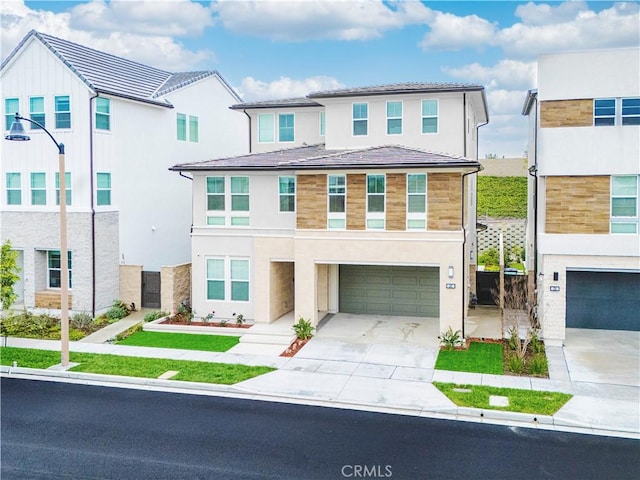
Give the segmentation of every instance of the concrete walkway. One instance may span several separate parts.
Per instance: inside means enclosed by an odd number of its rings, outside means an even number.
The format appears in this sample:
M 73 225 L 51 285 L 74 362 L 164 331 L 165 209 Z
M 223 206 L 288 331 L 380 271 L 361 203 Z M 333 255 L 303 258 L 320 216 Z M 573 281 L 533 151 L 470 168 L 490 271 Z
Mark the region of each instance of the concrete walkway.
M 144 316 L 152 309 L 142 309 L 133 312 L 126 317 L 103 328 L 78 341 L 80 342 L 89 343 L 104 343 L 114 339 L 117 335 L 126 331 L 130 328 L 136 325 L 144 322 Z

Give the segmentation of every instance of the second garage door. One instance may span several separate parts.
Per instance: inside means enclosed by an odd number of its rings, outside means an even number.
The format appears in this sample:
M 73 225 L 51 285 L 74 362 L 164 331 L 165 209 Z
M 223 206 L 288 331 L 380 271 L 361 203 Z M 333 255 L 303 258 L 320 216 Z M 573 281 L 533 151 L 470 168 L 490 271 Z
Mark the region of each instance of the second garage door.
M 354 313 L 430 317 L 439 317 L 439 269 L 434 267 L 340 265 L 340 280 L 339 311 L 347 313 Z

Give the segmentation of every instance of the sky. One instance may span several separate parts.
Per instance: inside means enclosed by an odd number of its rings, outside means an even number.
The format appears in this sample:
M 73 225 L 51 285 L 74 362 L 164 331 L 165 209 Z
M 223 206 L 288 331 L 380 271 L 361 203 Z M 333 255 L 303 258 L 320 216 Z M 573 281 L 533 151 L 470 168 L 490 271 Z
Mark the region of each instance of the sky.
M 216 69 L 245 101 L 304 96 L 313 91 L 404 82 L 453 82 L 485 85 L 491 122 L 479 130 L 479 156 L 522 157 L 527 149 L 527 119 L 520 114 L 527 90 L 536 87 L 536 60 L 542 53 L 640 46 L 640 6 L 639 2 L 571 1 L 562 2 L 367 0 L 230 0 L 204 1 L 180 0 L 137 0 L 43 1 L 1 0 L 0 5 L 0 53 L 3 60 L 32 29 L 173 72 Z

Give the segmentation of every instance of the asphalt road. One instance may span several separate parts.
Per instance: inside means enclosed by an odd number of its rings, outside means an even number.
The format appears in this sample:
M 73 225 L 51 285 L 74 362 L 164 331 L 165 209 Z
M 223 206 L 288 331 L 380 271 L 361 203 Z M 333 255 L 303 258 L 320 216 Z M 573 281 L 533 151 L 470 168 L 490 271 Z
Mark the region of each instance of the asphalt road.
M 424 479 L 454 478 L 459 479 L 609 479 L 640 478 L 640 441 L 607 437 L 562 433 L 395 415 L 265 402 L 28 380 L 1 378 L 1 480 L 26 479 L 208 479 L 330 479 L 361 478 Z

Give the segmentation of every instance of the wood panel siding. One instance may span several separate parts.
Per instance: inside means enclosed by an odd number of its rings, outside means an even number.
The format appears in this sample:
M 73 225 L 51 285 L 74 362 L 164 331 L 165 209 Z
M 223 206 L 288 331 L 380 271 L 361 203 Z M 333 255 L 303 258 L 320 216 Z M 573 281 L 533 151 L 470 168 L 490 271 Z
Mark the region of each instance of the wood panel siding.
M 427 176 L 427 208 L 428 212 L 427 224 L 428 230 L 438 230 L 453 231 L 461 229 L 461 208 L 462 196 L 461 173 L 429 173 Z
M 46 290 L 44 291 L 39 291 L 35 292 L 35 308 L 56 309 L 61 309 L 61 293 L 58 291 Z M 71 309 L 72 307 L 72 295 L 70 292 L 68 295 L 68 308 Z
M 407 195 L 406 190 L 406 174 L 402 173 L 390 173 L 386 175 L 386 230 L 406 230 L 406 199 Z
M 298 175 L 296 183 L 297 196 L 296 209 L 297 229 L 327 229 L 327 176 L 323 174 L 316 174 L 314 175 Z
M 546 233 L 561 234 L 608 234 L 610 218 L 610 176 L 554 176 L 546 178 L 546 212 L 545 229 Z
M 593 99 L 580 99 L 576 100 L 542 101 L 540 105 L 540 128 L 568 127 L 589 126 L 593 126 Z
M 348 230 L 365 230 L 366 220 L 366 174 L 347 174 L 347 190 L 346 221 Z

